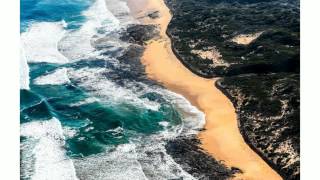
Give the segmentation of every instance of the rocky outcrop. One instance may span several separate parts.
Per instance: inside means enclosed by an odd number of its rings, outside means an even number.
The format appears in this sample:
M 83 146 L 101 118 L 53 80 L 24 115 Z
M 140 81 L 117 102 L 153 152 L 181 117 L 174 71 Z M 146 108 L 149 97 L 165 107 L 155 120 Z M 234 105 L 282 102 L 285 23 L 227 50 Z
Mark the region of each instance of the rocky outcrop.
M 146 15 L 150 18 L 154 19 L 159 18 L 159 14 L 160 16 L 159 11 L 154 11 L 149 13 Z
M 122 35 L 120 38 L 121 40 L 136 44 L 142 45 L 147 41 L 153 38 L 159 34 L 159 32 L 156 25 L 147 25 L 136 24 L 129 26 L 122 34 Z
M 196 136 L 192 136 L 184 137 L 181 136 L 169 141 L 166 146 L 167 153 L 171 155 L 175 161 L 181 165 L 183 169 L 192 175 L 192 176 L 202 180 L 212 179 L 219 180 L 224 180 L 232 177 L 234 173 L 242 173 L 236 168 L 232 168 L 230 169 L 226 167 L 220 162 L 217 161 L 207 154 L 199 147 L 200 141 Z

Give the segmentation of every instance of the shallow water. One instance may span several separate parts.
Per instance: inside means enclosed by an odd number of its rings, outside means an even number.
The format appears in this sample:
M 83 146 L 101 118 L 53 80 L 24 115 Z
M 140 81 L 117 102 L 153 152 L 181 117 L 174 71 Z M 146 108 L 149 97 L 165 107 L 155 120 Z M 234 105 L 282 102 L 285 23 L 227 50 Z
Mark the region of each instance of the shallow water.
M 166 152 L 164 146 L 167 140 L 182 134 L 193 134 L 204 125 L 204 115 L 181 96 L 165 89 L 146 78 L 143 73 L 135 72 L 141 70 L 140 66 L 129 59 L 120 58 L 127 51 L 130 44 L 119 40 L 120 33 L 130 24 L 137 23 L 135 19 L 129 15 L 128 8 L 125 1 L 104 0 L 59 0 L 55 1 L 43 0 L 21 0 L 21 41 L 22 45 L 21 54 L 20 96 L 21 148 L 21 179 L 133 179 L 171 179 L 178 178 L 193 179 L 193 177 L 181 169 Z

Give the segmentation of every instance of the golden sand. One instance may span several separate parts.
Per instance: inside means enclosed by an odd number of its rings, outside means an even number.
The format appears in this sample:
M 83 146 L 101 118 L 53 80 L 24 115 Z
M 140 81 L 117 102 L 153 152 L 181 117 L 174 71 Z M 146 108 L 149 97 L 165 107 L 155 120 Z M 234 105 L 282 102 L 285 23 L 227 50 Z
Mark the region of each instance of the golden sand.
M 216 159 L 223 161 L 226 166 L 231 167 L 236 167 L 242 170 L 244 174 L 237 174 L 234 179 L 259 180 L 277 180 L 282 178 L 260 158 L 245 142 L 238 129 L 236 113 L 232 103 L 223 93 L 214 86 L 216 79 L 205 79 L 191 73 L 188 69 L 183 66 L 173 53 L 170 44 L 170 40 L 165 33 L 169 22 L 171 18 L 171 15 L 163 0 L 148 0 L 146 5 L 141 10 L 135 9 L 137 16 L 141 17 L 144 13 L 156 10 L 160 11 L 160 18 L 154 19 L 143 18 L 143 22 L 147 24 L 159 24 L 160 28 L 160 38 L 156 40 L 152 40 L 146 45 L 146 49 L 142 58 L 142 62 L 145 66 L 148 77 L 162 84 L 167 88 L 186 97 L 190 102 L 204 112 L 206 116 L 205 130 L 198 135 L 202 143 L 202 148 Z

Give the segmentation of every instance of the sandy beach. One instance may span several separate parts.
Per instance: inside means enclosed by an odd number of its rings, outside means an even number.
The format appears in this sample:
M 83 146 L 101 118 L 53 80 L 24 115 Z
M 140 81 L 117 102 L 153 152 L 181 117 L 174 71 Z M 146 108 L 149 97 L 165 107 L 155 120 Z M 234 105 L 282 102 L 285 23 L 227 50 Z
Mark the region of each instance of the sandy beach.
M 239 131 L 236 113 L 232 103 L 221 91 L 216 88 L 214 84 L 217 79 L 204 79 L 192 73 L 185 67 L 181 64 L 172 51 L 169 37 L 165 34 L 171 15 L 163 0 L 139 0 L 139 3 L 146 3 L 140 7 L 132 0 L 130 0 L 128 4 L 135 14 L 136 17 L 142 17 L 148 12 L 159 11 L 160 17 L 155 19 L 147 18 L 140 18 L 144 24 L 158 24 L 160 29 L 160 38 L 148 42 L 142 58 L 142 62 L 145 66 L 148 77 L 162 84 L 170 90 L 183 95 L 194 105 L 204 112 L 206 117 L 205 131 L 200 132 L 199 137 L 202 143 L 202 148 L 216 159 L 222 161 L 227 167 L 236 167 L 242 170 L 243 174 L 237 174 L 234 179 L 276 180 L 281 178 L 278 174 L 253 151 L 245 142 Z

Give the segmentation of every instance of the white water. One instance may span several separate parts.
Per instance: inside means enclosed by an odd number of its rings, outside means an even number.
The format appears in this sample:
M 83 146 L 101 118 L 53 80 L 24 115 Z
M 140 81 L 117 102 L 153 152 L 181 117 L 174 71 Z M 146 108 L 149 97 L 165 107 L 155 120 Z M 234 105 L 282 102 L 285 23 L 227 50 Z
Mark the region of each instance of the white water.
M 75 166 L 77 175 L 80 179 L 93 180 L 103 179 L 104 180 L 133 180 L 131 179 L 139 180 L 154 179 L 158 180 L 177 179 L 182 177 L 185 180 L 194 180 L 194 178 L 186 172 L 167 154 L 162 140 L 155 138 L 145 139 L 146 144 L 136 144 L 132 143 L 119 145 L 114 150 L 80 159 L 74 159 Z
M 99 100 L 101 102 L 123 103 L 127 103 L 132 104 L 139 107 L 145 107 L 145 108 L 157 111 L 160 107 L 160 104 L 146 99 L 142 99 L 138 97 L 144 93 L 142 92 L 138 92 L 131 89 L 126 88 L 119 86 L 115 83 L 108 79 L 104 74 L 109 69 L 103 68 L 89 68 L 85 67 L 80 69 L 69 69 L 69 78 L 74 80 L 80 82 L 79 86 L 88 90 L 92 92 L 92 95 L 96 96 Z
M 32 178 L 34 180 L 44 180 L 42 179 L 51 180 L 73 180 L 77 179 L 73 163 L 65 154 L 63 147 L 65 143 L 65 139 L 63 135 L 63 131 L 60 122 L 55 118 L 45 121 L 35 121 L 27 123 L 22 124 L 20 131 L 21 136 L 22 136 L 36 140 L 35 148 L 32 151 L 32 155 L 35 159 L 34 166 L 34 172 Z
M 66 24 L 63 22 L 59 22 L 55 23 L 49 22 L 41 22 L 39 23 L 35 23 L 30 26 L 27 31 L 21 34 L 20 66 L 20 89 L 29 89 L 30 80 L 29 73 L 29 69 L 28 62 L 38 62 L 61 63 L 65 63 L 69 61 L 58 51 L 57 46 L 59 41 L 63 36 L 65 34 L 65 30 L 63 28 Z
M 120 23 L 118 19 L 107 9 L 106 4 L 104 0 L 96 0 L 96 2 L 87 10 L 83 12 L 83 14 L 87 20 L 80 28 L 80 29 L 75 31 L 71 31 L 61 40 L 59 44 L 59 48 L 62 54 L 63 54 L 67 57 L 72 61 L 83 59 L 88 59 L 92 57 L 96 57 L 99 55 L 99 51 L 96 51 L 93 45 L 93 42 L 98 39 L 105 36 L 106 34 L 119 29 L 120 27 Z
M 79 86 L 91 91 L 98 98 L 100 102 L 107 101 L 105 102 L 119 103 L 124 102 L 132 104 L 136 106 L 154 110 L 159 110 L 160 104 L 144 99 L 139 98 L 139 96 L 148 92 L 155 92 L 160 94 L 170 101 L 178 110 L 182 116 L 183 120 L 182 125 L 173 128 L 168 126 L 168 122 L 160 122 L 165 128 L 165 130 L 149 137 L 143 137 L 133 140 L 134 148 L 130 145 L 130 152 L 122 150 L 130 144 L 117 147 L 112 153 L 104 153 L 84 159 L 75 161 L 77 173 L 86 178 L 83 179 L 98 179 L 108 174 L 107 179 L 131 179 L 132 176 L 136 179 L 145 179 L 145 175 L 149 179 L 173 179 L 181 177 L 188 180 L 194 178 L 180 167 L 166 152 L 165 145 L 165 140 L 172 139 L 182 134 L 188 135 L 197 133 L 199 129 L 203 128 L 205 121 L 204 113 L 203 113 L 193 106 L 181 95 L 159 88 L 154 88 L 138 83 L 142 86 L 144 86 L 143 90 L 136 90 L 130 82 L 126 83 L 127 87 L 121 87 L 109 80 L 102 72 L 109 71 L 104 68 L 82 68 L 74 70 L 69 69 L 69 74 L 70 78 L 79 82 Z M 116 132 L 119 130 L 113 130 Z
M 119 145 L 116 149 L 110 152 L 100 153 L 102 154 L 95 155 L 80 159 L 74 159 L 77 174 L 80 179 L 91 180 L 133 180 L 131 179 L 140 180 L 145 180 L 147 179 L 137 159 L 137 155 L 135 151 L 135 144 L 122 144 L 124 145 Z
M 139 23 L 139 21 L 135 19 L 131 16 L 130 15 L 130 10 L 127 4 L 126 0 L 106 0 L 106 3 L 108 8 L 112 13 L 115 17 L 117 17 L 122 25 L 126 25 L 134 23 L 137 24 Z
M 187 100 L 180 95 L 161 89 L 153 89 L 145 85 L 144 90 L 140 91 L 136 90 L 134 84 L 127 83 L 129 88 L 119 86 L 107 78 L 104 73 L 109 70 L 105 68 L 83 68 L 79 69 L 67 68 L 61 68 L 49 74 L 36 78 L 33 83 L 40 85 L 50 84 L 55 85 L 68 83 L 73 80 L 80 82 L 79 86 L 92 92 L 93 97 L 69 106 L 76 106 L 97 101 L 101 102 L 126 103 L 130 103 L 138 106 L 157 111 L 160 107 L 159 103 L 140 98 L 138 97 L 147 92 L 157 92 L 170 99 L 184 117 L 183 125 L 179 126 L 174 129 L 168 129 L 147 139 L 141 139 L 141 143 L 131 143 L 118 146 L 114 151 L 80 159 L 73 159 L 74 165 L 70 159 L 65 156 L 65 151 L 63 148 L 65 138 L 59 121 L 55 119 L 45 122 L 33 122 L 22 125 L 21 130 L 21 134 L 39 140 L 33 152 L 35 159 L 35 173 L 32 179 L 76 179 L 74 168 L 75 165 L 78 178 L 89 180 L 92 179 L 120 179 L 118 180 L 135 179 L 172 179 L 182 177 L 188 180 L 194 178 L 182 169 L 166 152 L 164 145 L 164 140 L 176 137 L 181 133 L 193 134 L 204 125 L 204 114 L 191 105 Z M 28 62 L 42 62 L 59 63 L 61 64 L 87 58 L 96 58 L 100 53 L 93 48 L 94 42 L 98 39 L 113 31 L 117 31 L 123 26 L 124 18 L 121 23 L 106 7 L 104 0 L 98 0 L 87 10 L 82 14 L 86 16 L 87 20 L 79 30 L 71 31 L 62 29 L 66 25 L 62 23 L 38 23 L 31 25 L 27 32 L 22 34 L 22 42 Z M 64 134 L 68 137 L 72 137 L 77 133 L 75 130 L 64 128 Z M 108 39 L 106 41 L 114 46 L 125 46 L 119 42 Z M 114 4 L 112 9 L 118 6 L 114 0 L 108 2 Z M 169 128 L 167 123 L 161 123 L 165 128 Z M 119 9 L 120 14 L 127 9 Z M 123 7 L 123 3 L 119 6 Z
M 65 34 L 66 32 L 64 29 L 65 23 L 63 22 L 51 23 L 53 22 L 40 22 L 32 24 L 27 31 L 21 34 L 21 42 L 23 50 L 24 50 L 25 56 L 28 62 L 38 62 L 61 63 L 65 63 L 69 60 L 59 52 L 57 47 L 60 40 Z
M 27 58 L 26 60 L 25 54 L 22 47 L 21 49 L 20 47 L 20 89 L 25 89 L 29 90 L 30 89 L 29 86 L 30 81 L 29 72 L 29 67 L 27 63 Z
M 170 91 L 168 90 L 163 90 L 168 97 L 175 106 L 179 112 L 182 116 L 183 120 L 184 131 L 183 133 L 187 135 L 193 134 L 197 134 L 199 130 L 203 128 L 205 124 L 205 114 L 196 107 L 191 104 L 188 100 L 181 95 Z
M 128 103 L 136 106 L 159 111 L 160 105 L 159 103 L 139 98 L 139 96 L 149 92 L 154 92 L 160 94 L 174 105 L 182 116 L 183 120 L 182 125 L 173 128 L 165 121 L 160 123 L 166 129 L 149 137 L 143 137 L 133 140 L 134 149 L 129 152 L 122 149 L 130 144 L 120 146 L 110 153 L 104 153 L 86 158 L 81 160 L 75 160 L 75 166 L 80 177 L 86 177 L 83 179 L 98 179 L 108 174 L 107 179 L 128 179 L 130 177 L 137 177 L 134 179 L 145 179 L 145 175 L 149 179 L 173 179 L 181 177 L 185 179 L 195 179 L 185 171 L 173 160 L 171 156 L 166 153 L 165 144 L 165 140 L 172 139 L 182 134 L 186 135 L 195 134 L 204 126 L 205 120 L 204 114 L 195 107 L 190 104 L 183 96 L 161 88 L 150 87 L 148 85 L 136 82 L 126 82 L 126 87 L 119 86 L 115 83 L 108 79 L 104 73 L 109 70 L 105 68 L 86 68 L 75 69 L 69 68 L 68 73 L 70 79 L 79 83 L 78 85 L 92 93 L 95 98 L 79 102 L 79 104 L 87 103 L 91 103 L 99 99 L 100 103 L 106 102 L 109 103 Z M 134 83 L 144 87 L 136 89 Z M 119 129 L 115 129 L 115 134 Z
M 149 137 L 151 138 L 145 139 L 145 143 L 136 148 L 138 160 L 146 176 L 150 179 L 164 180 L 171 179 L 177 179 L 182 178 L 185 180 L 194 180 L 195 178 L 190 175 L 190 174 L 183 170 L 181 166 L 174 161 L 171 156 L 166 153 L 165 143 L 161 137 Z
M 98 99 L 94 97 L 90 97 L 88 98 L 87 98 L 81 101 L 79 101 L 75 103 L 69 104 L 70 107 L 81 106 L 85 104 L 90 104 L 95 102 L 99 102 L 99 99 Z
M 49 74 L 42 76 L 39 77 L 34 80 L 34 84 L 41 85 L 60 85 L 70 83 L 70 81 L 67 74 L 67 69 L 65 68 L 60 68 Z

